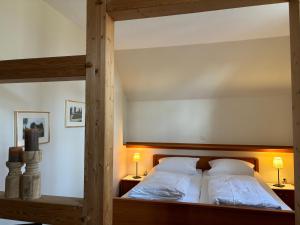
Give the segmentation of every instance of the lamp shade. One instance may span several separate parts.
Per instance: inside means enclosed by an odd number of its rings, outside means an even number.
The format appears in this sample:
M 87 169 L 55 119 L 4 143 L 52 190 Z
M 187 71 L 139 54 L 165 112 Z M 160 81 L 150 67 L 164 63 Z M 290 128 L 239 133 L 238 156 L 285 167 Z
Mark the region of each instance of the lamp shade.
M 135 162 L 139 162 L 141 158 L 141 154 L 139 153 L 134 153 L 133 158 L 134 163 Z
M 273 167 L 277 169 L 282 169 L 283 167 L 283 161 L 281 157 L 274 157 L 273 162 Z

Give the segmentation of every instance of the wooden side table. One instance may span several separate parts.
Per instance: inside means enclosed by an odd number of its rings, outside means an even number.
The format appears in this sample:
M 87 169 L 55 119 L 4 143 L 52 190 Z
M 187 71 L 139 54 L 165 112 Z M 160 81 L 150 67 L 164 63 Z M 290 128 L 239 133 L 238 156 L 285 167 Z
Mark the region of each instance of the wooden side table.
M 120 181 L 119 191 L 119 195 L 120 197 L 127 193 L 129 191 L 145 178 L 145 176 L 141 176 L 141 178 L 137 179 L 133 179 L 134 175 L 129 175 L 125 177 Z
M 268 183 L 268 185 L 281 199 L 284 202 L 292 209 L 294 210 L 295 208 L 294 196 L 294 192 L 295 188 L 294 185 L 290 184 L 285 184 L 285 186 L 283 187 L 276 187 L 272 185 L 275 183 Z

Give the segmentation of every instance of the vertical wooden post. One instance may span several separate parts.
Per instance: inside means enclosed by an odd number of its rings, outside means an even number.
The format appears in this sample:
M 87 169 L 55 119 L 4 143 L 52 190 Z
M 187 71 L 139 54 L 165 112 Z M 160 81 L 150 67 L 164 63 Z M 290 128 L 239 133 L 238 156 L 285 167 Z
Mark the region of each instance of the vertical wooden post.
M 87 106 L 86 115 L 85 162 L 85 203 L 84 208 L 85 224 L 90 225 L 112 225 L 112 206 L 113 154 L 113 124 L 114 84 L 114 22 L 106 12 L 106 0 L 87 0 L 87 65 L 86 90 L 86 102 Z
M 292 66 L 291 64 L 292 72 L 292 87 L 293 109 L 293 130 L 294 152 L 295 177 L 295 201 L 296 221 L 296 225 L 300 225 L 300 0 L 290 0 L 290 27 L 291 49 L 291 54 Z

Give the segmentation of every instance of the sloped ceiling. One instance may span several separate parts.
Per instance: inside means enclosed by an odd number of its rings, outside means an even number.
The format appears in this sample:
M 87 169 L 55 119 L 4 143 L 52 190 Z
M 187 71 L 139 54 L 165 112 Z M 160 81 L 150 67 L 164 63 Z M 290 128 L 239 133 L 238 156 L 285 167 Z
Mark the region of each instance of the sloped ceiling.
M 129 100 L 190 99 L 197 98 L 234 97 L 244 96 L 290 94 L 290 68 L 288 3 L 278 4 L 183 15 L 116 22 L 116 55 L 117 69 L 122 81 L 125 92 Z M 84 33 L 86 20 L 86 0 L 44 0 L 49 4 L 79 25 Z
M 175 46 L 233 41 L 235 41 L 273 37 L 285 36 L 289 34 L 288 3 L 277 4 L 216 11 L 164 17 L 135 20 L 116 22 L 116 49 L 130 49 Z M 45 1 L 80 26 L 84 32 L 86 21 L 86 0 L 43 0 Z
M 206 98 L 259 96 L 289 94 L 291 85 L 289 39 L 288 37 L 280 38 L 266 39 L 198 45 L 144 49 L 117 51 L 116 55 L 117 59 L 117 68 L 120 72 L 123 86 L 126 94 L 129 100 L 163 100 Z
M 83 29 L 84 29 L 86 22 L 86 0 L 43 0 L 46 2 L 54 8 L 70 19 L 75 23 L 81 27 Z
M 116 41 L 117 49 L 126 49 L 147 48 L 160 47 L 175 46 L 235 41 L 276 37 L 289 35 L 288 3 L 280 4 L 226 10 L 191 14 L 155 18 L 118 22 L 116 26 Z

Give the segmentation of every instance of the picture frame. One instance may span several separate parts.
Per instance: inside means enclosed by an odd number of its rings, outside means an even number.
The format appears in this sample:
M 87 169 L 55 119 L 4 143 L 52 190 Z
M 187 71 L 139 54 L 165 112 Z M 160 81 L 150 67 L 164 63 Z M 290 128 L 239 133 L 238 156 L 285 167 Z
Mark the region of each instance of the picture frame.
M 32 111 L 16 111 L 14 112 L 15 120 L 14 118 L 15 128 L 15 145 L 20 147 L 24 146 L 24 132 L 26 128 L 36 128 L 40 130 L 39 144 L 45 144 L 50 142 L 50 112 Z
M 66 100 L 65 103 L 65 127 L 68 128 L 85 127 L 85 103 L 83 102 L 70 100 Z

